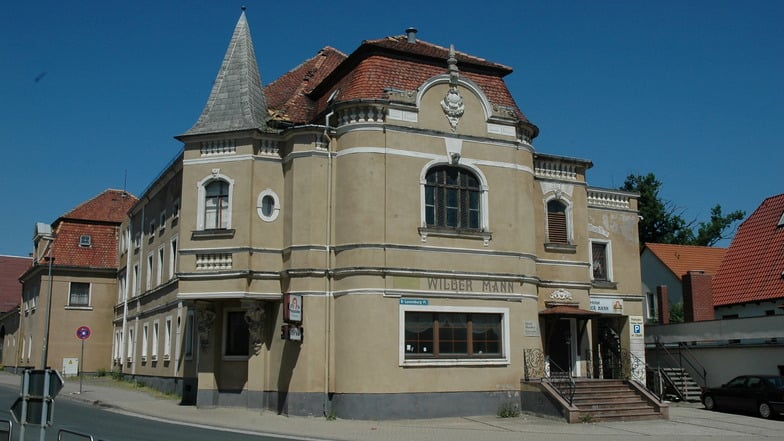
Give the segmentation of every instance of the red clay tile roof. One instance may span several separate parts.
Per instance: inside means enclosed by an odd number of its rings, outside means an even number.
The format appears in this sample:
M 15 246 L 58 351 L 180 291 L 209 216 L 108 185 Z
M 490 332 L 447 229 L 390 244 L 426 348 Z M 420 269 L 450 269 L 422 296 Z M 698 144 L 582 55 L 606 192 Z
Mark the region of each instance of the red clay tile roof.
M 777 226 L 784 212 L 784 193 L 766 199 L 740 226 L 728 250 L 724 260 L 712 282 L 714 305 L 721 306 L 760 301 L 784 299 L 784 238 L 784 226 Z
M 75 219 L 89 221 L 120 223 L 125 219 L 127 212 L 138 199 L 129 193 L 119 190 L 108 189 L 102 193 L 83 203 L 61 217 L 62 218 Z
M 680 279 L 690 271 L 697 271 L 701 270 L 708 274 L 715 274 L 721 264 L 727 250 L 726 248 L 680 245 L 652 243 L 646 243 L 645 247 L 663 263 L 674 275 Z
M 58 266 L 73 266 L 97 268 L 112 268 L 118 266 L 117 247 L 119 225 L 124 219 L 129 208 L 138 201 L 136 197 L 126 192 L 109 189 L 74 209 L 61 217 L 55 222 L 54 229 L 55 240 L 53 246 L 54 264 Z M 83 235 L 90 235 L 90 247 L 80 246 L 80 240 Z
M 337 101 L 346 101 L 364 99 L 388 99 L 385 89 L 415 90 L 431 77 L 447 73 L 447 61 L 449 49 L 419 40 L 414 44 L 408 43 L 405 35 L 363 42 L 349 57 L 332 48 L 325 48 L 313 57 L 266 87 L 264 91 L 270 112 L 274 118 L 283 119 L 296 123 L 316 123 L 315 118 L 325 111 L 328 99 L 335 90 L 340 90 Z M 527 121 L 502 79 L 513 71 L 509 67 L 456 51 L 457 65 L 460 74 L 477 84 L 484 92 L 491 103 L 512 109 L 521 121 Z
M 0 255 L 0 312 L 6 312 L 11 310 L 18 305 L 19 306 L 22 293 L 22 285 L 19 281 L 19 277 L 32 265 L 32 259 L 28 257 L 4 256 Z
M 273 119 L 305 123 L 313 118 L 314 103 L 306 95 L 339 65 L 347 56 L 341 52 L 331 47 L 325 47 L 312 57 L 265 87 L 264 92 L 267 101 L 267 105 Z

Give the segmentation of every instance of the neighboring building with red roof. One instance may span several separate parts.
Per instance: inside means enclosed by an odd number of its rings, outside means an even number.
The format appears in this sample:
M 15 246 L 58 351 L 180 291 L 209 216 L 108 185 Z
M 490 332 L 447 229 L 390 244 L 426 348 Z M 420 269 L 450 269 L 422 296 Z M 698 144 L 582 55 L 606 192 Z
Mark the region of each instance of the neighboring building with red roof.
M 713 301 L 717 318 L 734 318 L 784 314 L 784 246 L 784 194 L 766 198 L 755 211 L 740 225 L 712 282 Z
M 645 243 L 640 258 L 643 291 L 646 296 L 646 320 L 661 323 L 662 317 L 662 305 L 667 305 L 667 313 L 672 306 L 684 301 L 684 284 L 702 276 L 712 276 L 716 273 L 726 252 L 726 248 L 669 244 Z M 666 287 L 667 299 L 660 299 L 657 293 L 662 285 Z M 689 292 L 690 287 L 686 285 L 685 289 Z
M 5 256 L 0 254 L 0 313 L 9 311 L 19 305 L 22 292 L 22 286 L 18 278 L 32 265 L 32 257 Z
M 18 307 L 22 297 L 22 285 L 19 280 L 20 276 L 31 266 L 32 258 L 0 255 L 0 363 L 7 365 L 14 362 L 16 358 L 15 353 L 17 334 L 19 323 Z
M 120 225 L 137 199 L 125 191 L 109 189 L 81 204 L 57 219 L 52 224 L 38 223 L 33 237 L 34 253 L 31 266 L 18 277 L 23 284 L 17 354 L 13 366 L 42 368 L 44 345 L 47 353 L 46 365 L 69 373 L 76 368 L 80 354 L 78 340 L 74 335 L 79 326 L 88 326 L 93 332 L 85 351 L 86 364 L 80 369 L 89 372 L 110 368 L 108 355 L 112 345 L 111 319 L 117 294 L 118 242 Z M 47 306 L 51 292 L 51 317 L 47 336 Z

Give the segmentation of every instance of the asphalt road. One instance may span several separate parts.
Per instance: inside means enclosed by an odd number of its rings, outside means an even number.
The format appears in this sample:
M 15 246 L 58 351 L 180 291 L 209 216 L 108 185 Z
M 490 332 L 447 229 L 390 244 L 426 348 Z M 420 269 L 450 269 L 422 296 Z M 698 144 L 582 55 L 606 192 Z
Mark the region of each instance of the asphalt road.
M 262 437 L 256 434 L 220 431 L 186 425 L 166 423 L 113 412 L 72 400 L 64 399 L 55 399 L 52 425 L 46 429 L 45 441 L 58 441 L 58 431 L 65 429 L 93 436 L 95 440 L 114 441 L 150 441 L 154 440 L 177 441 L 236 441 L 283 440 L 287 438 Z M 0 385 L 0 419 L 13 420 L 9 409 L 19 395 L 19 391 Z M 40 441 L 40 426 L 27 425 L 25 429 L 25 441 Z M 63 433 L 61 441 L 80 440 L 88 440 L 88 437 L 82 437 L 69 433 Z M 15 423 L 14 433 L 10 440 L 19 441 L 19 425 Z

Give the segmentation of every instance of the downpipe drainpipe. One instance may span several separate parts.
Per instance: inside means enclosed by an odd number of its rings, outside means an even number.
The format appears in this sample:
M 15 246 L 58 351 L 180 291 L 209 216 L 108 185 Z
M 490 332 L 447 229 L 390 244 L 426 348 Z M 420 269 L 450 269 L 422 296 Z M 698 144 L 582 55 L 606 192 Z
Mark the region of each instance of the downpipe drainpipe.
M 331 407 L 329 396 L 331 373 L 330 365 L 332 361 L 331 352 L 331 316 L 332 290 L 331 267 L 331 236 L 332 196 L 333 191 L 332 186 L 332 173 L 333 161 L 331 145 L 332 141 L 329 135 L 330 126 L 329 121 L 334 113 L 334 109 L 326 115 L 325 120 L 324 137 L 326 141 L 326 147 L 328 155 L 327 184 L 325 235 L 326 252 L 325 255 L 325 282 L 326 286 L 325 299 L 325 315 L 324 319 L 325 325 L 325 354 L 324 375 L 325 381 L 323 399 L 323 414 L 326 418 L 331 412 Z

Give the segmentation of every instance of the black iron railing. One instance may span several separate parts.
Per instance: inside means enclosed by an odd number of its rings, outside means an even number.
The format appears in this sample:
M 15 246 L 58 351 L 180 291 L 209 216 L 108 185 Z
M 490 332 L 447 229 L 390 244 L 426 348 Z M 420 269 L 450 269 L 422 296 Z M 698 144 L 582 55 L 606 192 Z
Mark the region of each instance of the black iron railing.
M 559 394 L 559 395 L 571 405 L 573 402 L 576 385 L 570 371 L 563 369 L 554 362 L 540 349 L 525 349 L 523 353 L 524 359 L 524 375 L 526 380 L 538 379 L 552 386 Z

